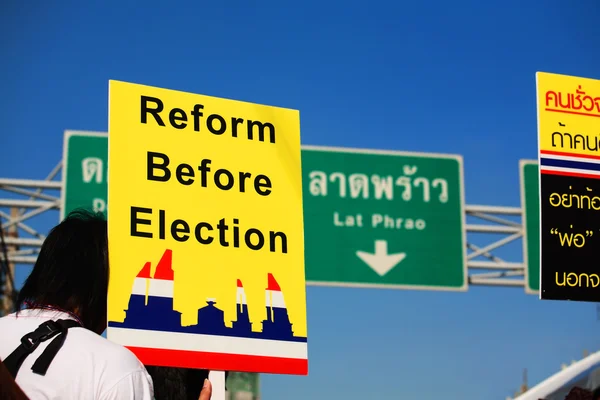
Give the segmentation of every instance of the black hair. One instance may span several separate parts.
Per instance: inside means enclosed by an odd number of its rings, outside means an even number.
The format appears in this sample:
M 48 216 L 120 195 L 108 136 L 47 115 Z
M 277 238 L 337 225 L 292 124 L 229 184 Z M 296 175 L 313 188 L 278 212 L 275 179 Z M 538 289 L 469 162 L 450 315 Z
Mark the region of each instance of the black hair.
M 107 297 L 109 276 L 108 255 L 107 223 L 103 213 L 94 213 L 83 209 L 79 209 L 72 212 L 59 224 L 52 229 L 43 243 L 38 257 L 31 273 L 20 290 L 17 302 L 17 310 L 28 303 L 59 308 L 77 315 L 85 328 L 101 333 L 105 329 L 107 308 Z
M 567 395 L 566 394 L 565 400 L 593 400 L 593 396 L 592 391 L 575 386 L 571 389 Z
M 145 366 L 147 371 L 152 378 L 154 387 L 154 395 L 156 399 L 165 400 L 197 400 L 203 387 L 204 379 L 208 378 L 208 370 L 151 366 Z
M 593 400 L 599 400 L 600 398 L 600 385 L 593 390 Z

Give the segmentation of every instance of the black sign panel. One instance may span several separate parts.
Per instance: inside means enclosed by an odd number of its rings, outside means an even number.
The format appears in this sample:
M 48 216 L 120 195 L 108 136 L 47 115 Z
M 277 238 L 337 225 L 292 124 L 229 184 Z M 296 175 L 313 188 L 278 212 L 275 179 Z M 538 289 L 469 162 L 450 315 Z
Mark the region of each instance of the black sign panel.
M 600 224 L 600 179 L 543 174 L 540 179 L 541 185 L 541 255 L 542 272 L 541 285 L 541 298 L 546 299 L 600 302 Z

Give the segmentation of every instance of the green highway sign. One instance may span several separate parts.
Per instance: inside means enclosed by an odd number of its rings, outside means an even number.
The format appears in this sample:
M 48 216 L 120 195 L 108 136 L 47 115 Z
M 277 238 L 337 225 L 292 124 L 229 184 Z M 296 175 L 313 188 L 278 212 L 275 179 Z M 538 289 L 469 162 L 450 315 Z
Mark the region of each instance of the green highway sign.
M 308 284 L 329 286 L 380 287 L 413 289 L 466 291 L 468 286 L 467 276 L 463 173 L 462 156 L 302 146 L 302 156 L 305 240 L 306 279 Z M 61 219 L 74 208 L 83 207 L 106 212 L 108 135 L 104 133 L 65 131 L 63 176 L 64 186 Z
M 63 159 L 63 168 L 62 172 L 63 186 L 62 203 L 60 219 L 62 220 L 72 210 L 82 207 L 106 213 L 107 189 L 108 133 L 73 131 L 66 131 L 64 136 Z
M 462 156 L 303 146 L 302 151 L 306 276 L 307 284 L 328 286 L 375 287 L 414 289 L 466 291 L 468 286 L 467 275 L 463 172 Z
M 523 238 L 523 260 L 525 267 L 525 291 L 529 294 L 539 294 L 540 284 L 540 218 L 539 173 L 538 162 L 530 160 L 520 160 L 520 185 L 522 216 L 522 221 L 524 233 Z

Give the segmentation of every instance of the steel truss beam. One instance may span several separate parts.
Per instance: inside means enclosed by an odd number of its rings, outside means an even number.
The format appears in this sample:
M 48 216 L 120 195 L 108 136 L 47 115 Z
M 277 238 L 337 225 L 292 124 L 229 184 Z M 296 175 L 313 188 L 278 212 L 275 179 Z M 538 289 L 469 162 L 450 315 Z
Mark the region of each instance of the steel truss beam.
M 467 238 L 467 264 L 469 272 L 468 280 L 470 285 L 519 287 L 524 287 L 524 262 L 508 262 L 492 253 L 498 249 L 523 237 L 522 216 L 522 208 L 478 205 L 466 205 L 465 210 L 467 217 L 478 220 L 476 224 L 470 223 L 466 224 Z M 52 210 L 59 210 L 63 182 L 54 180 L 61 170 L 62 162 L 59 163 L 44 180 L 33 180 L 0 178 L 0 222 L 5 230 L 15 224 L 19 231 L 18 236 L 5 238 L 6 244 L 14 249 L 8 253 L 9 261 L 18 264 L 34 264 L 45 236 L 26 222 L 32 218 Z M 473 236 L 493 238 L 491 242 L 481 245 L 476 245 Z M 10 218 L 10 207 L 19 207 L 19 212 L 17 218 Z M 14 195 L 6 198 L 2 191 Z M 16 194 L 27 198 L 16 198 Z M 54 191 L 55 193 L 44 193 L 44 191 Z M 518 222 L 513 218 L 518 216 Z M 513 217 L 512 221 L 506 217 Z
M 62 182 L 55 180 L 61 170 L 62 162 L 59 162 L 44 180 L 35 180 L 0 178 L 0 225 L 5 235 L 4 242 L 8 250 L 7 255 L 10 274 L 14 274 L 13 265 L 18 264 L 34 264 L 42 244 L 46 236 L 34 228 L 35 218 L 50 211 L 60 209 L 60 201 L 62 189 Z M 12 292 L 13 288 L 7 287 L 8 283 L 14 280 L 14 276 L 10 278 L 5 276 L 6 271 L 0 271 L 0 299 L 6 300 L 6 295 Z M 4 256 L 0 254 L 0 261 L 4 260 Z M 12 235 L 6 236 L 9 231 L 13 231 Z M 5 312 L 11 307 L 4 306 Z
M 469 285 L 495 286 L 524 287 L 525 283 L 524 277 L 525 267 L 523 262 L 508 262 L 491 253 L 505 246 L 522 238 L 524 234 L 522 223 L 522 209 L 517 207 L 504 207 L 477 205 L 466 205 L 465 210 L 467 216 L 487 224 L 467 224 L 467 264 L 469 271 Z M 483 234 L 493 239 L 491 242 L 481 247 L 472 243 L 474 234 Z M 519 221 L 507 219 L 508 216 L 518 217 Z M 479 272 L 486 269 L 491 272 Z M 503 236 L 498 238 L 498 234 Z

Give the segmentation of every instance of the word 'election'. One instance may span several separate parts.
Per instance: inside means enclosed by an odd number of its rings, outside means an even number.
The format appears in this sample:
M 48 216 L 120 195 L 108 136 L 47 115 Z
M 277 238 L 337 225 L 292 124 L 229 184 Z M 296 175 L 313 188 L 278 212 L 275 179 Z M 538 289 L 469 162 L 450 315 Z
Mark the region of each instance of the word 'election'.
M 274 125 L 268 122 L 255 121 L 251 120 L 244 121 L 244 118 L 231 117 L 229 127 L 226 119 L 222 116 L 218 114 L 211 114 L 206 117 L 204 124 L 208 131 L 215 135 L 221 135 L 229 130 L 232 137 L 237 138 L 239 133 L 243 134 L 244 130 L 243 125 L 245 121 L 246 127 L 245 131 L 248 140 L 253 140 L 255 132 L 258 134 L 258 141 L 264 142 L 265 136 L 265 131 L 269 130 L 269 142 L 274 144 L 276 141 L 276 134 Z M 176 129 L 185 129 L 188 125 L 189 120 L 187 112 L 180 108 L 172 108 L 169 112 L 164 112 L 164 105 L 161 99 L 155 97 L 145 96 L 141 96 L 141 116 L 140 123 L 147 124 L 150 115 L 159 126 L 165 127 L 165 121 L 163 118 L 167 119 L 171 126 Z M 193 130 L 197 132 L 201 132 L 201 122 L 203 115 L 204 104 L 195 104 L 189 113 L 189 117 L 193 122 Z M 238 132 L 239 124 L 243 127 Z
M 150 208 L 132 206 L 130 209 L 131 213 L 130 236 L 150 239 L 157 237 L 161 240 L 165 240 L 169 232 L 172 239 L 179 242 L 187 242 L 192 235 L 200 245 L 210 245 L 216 240 L 212 233 L 216 229 L 218 233 L 218 244 L 222 247 L 230 247 L 228 236 L 232 243 L 232 247 L 240 249 L 243 236 L 243 243 L 247 248 L 257 251 L 268 245 L 269 252 L 279 252 L 284 254 L 288 252 L 288 240 L 285 233 L 278 231 L 269 231 L 267 235 L 258 228 L 249 228 L 240 233 L 239 218 L 233 218 L 232 234 L 227 235 L 230 226 L 225 222 L 225 218 L 221 218 L 217 224 L 212 224 L 206 221 L 201 221 L 191 224 L 182 219 L 174 219 L 169 225 L 166 221 L 166 210 L 158 210 L 158 223 L 157 229 L 151 219 L 141 218 L 138 214 L 154 215 L 154 210 Z M 149 225 L 146 231 L 141 230 L 140 225 Z M 147 232 L 153 228 L 155 232 Z M 170 225 L 168 231 L 166 226 Z

